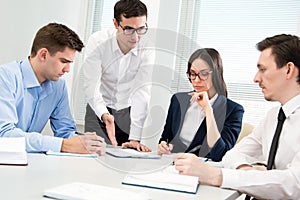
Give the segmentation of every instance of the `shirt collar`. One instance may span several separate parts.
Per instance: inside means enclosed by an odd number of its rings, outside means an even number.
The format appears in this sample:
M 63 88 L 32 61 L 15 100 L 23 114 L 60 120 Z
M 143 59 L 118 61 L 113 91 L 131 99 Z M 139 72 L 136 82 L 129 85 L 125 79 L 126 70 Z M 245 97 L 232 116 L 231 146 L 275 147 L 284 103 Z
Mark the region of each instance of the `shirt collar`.
M 296 96 L 283 105 L 282 108 L 285 114 L 285 115 L 287 119 L 289 115 L 293 114 L 296 110 L 300 108 L 300 94 Z
M 218 96 L 217 92 L 211 99 L 209 99 L 210 104 L 213 105 L 216 100 Z
M 29 61 L 29 58 L 27 58 L 20 63 L 21 67 L 21 71 L 24 83 L 24 87 L 27 88 L 40 87 L 40 85 L 37 78 Z
M 115 37 L 112 38 L 112 48 L 113 52 L 119 51 L 122 55 L 123 54 L 118 44 L 116 36 L 116 32 L 114 33 Z M 136 47 L 130 50 L 127 54 L 131 53 L 136 56 L 137 56 L 138 52 L 137 50 L 139 45 L 139 42 Z

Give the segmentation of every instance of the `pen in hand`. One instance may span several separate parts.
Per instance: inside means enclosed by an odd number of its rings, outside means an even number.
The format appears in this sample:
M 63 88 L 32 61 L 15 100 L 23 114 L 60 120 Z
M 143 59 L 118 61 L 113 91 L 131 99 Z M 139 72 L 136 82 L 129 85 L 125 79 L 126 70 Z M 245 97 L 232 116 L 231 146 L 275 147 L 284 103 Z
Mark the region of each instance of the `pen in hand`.
M 76 134 L 79 136 L 83 136 L 87 134 L 75 131 L 75 135 Z M 102 139 L 98 140 L 98 139 L 95 141 L 98 141 L 102 143 L 104 143 L 104 140 L 100 140 Z M 94 131 L 94 133 L 95 133 L 95 132 Z
M 172 148 L 173 150 L 173 145 L 169 143 L 169 142 L 168 138 L 167 141 L 161 141 L 159 145 L 158 146 L 158 154 L 171 154 Z

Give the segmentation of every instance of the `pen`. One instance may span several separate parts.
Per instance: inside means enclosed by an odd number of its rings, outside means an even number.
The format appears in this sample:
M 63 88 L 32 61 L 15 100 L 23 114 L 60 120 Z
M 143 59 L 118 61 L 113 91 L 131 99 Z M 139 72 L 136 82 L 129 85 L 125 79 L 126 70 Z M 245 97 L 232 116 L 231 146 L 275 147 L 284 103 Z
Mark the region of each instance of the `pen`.
M 80 135 L 86 135 L 83 133 L 75 131 L 75 134 Z M 100 140 L 95 140 L 101 142 L 102 143 L 104 142 Z
M 168 151 L 170 151 L 170 147 L 169 144 L 170 146 L 169 140 L 168 138 L 166 141 L 168 147 Z
M 203 145 L 199 145 L 197 146 L 196 146 L 187 152 L 187 153 L 191 153 L 196 151 L 200 149 L 202 146 Z

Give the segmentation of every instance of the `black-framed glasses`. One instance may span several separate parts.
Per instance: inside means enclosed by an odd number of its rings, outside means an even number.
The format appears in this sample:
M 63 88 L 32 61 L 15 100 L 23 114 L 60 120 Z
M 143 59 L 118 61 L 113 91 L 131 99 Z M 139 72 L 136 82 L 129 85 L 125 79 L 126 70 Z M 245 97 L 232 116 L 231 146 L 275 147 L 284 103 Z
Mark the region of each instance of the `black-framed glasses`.
M 212 71 L 204 70 L 202 71 L 199 72 L 201 73 L 187 72 L 186 74 L 189 79 L 193 80 L 197 79 L 195 78 L 197 77 L 202 80 L 204 81 L 208 79 L 209 75 L 213 72 Z
M 138 35 L 143 35 L 147 33 L 148 27 L 146 22 L 145 25 L 146 26 L 140 27 L 135 29 L 135 28 L 128 26 L 124 26 L 123 28 L 123 26 L 119 24 L 120 27 L 122 28 L 124 35 L 130 35 L 134 34 L 135 31 Z

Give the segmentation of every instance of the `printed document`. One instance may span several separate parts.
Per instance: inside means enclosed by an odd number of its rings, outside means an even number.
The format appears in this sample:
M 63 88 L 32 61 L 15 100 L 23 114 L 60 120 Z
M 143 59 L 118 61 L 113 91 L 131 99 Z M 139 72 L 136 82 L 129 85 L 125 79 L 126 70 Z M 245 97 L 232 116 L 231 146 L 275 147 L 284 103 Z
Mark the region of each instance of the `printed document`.
M 118 189 L 110 187 L 98 185 L 90 184 L 79 182 L 73 182 L 75 183 L 71 183 L 64 185 L 45 190 L 43 194 L 43 196 L 44 196 L 57 199 L 72 200 L 102 200 L 100 199 L 107 200 L 119 200 L 123 199 L 138 200 L 150 200 L 150 199 L 146 193 L 140 192 L 134 192 L 122 189 Z
M 152 159 L 160 159 L 161 157 L 161 156 L 154 152 L 140 152 L 134 149 L 123 149 L 119 147 L 113 148 L 115 147 L 107 147 L 106 149 L 106 153 L 109 155 L 120 158 L 135 158 Z

